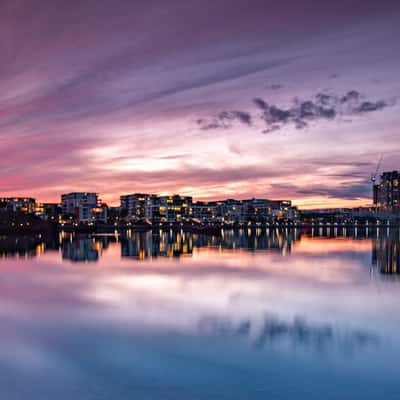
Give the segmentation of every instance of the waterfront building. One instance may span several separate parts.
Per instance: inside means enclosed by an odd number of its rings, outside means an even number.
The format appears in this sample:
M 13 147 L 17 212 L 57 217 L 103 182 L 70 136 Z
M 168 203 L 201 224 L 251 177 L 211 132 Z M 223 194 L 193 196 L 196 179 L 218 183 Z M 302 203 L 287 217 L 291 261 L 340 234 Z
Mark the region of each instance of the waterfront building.
M 111 223 L 118 224 L 121 218 L 121 210 L 120 206 L 116 207 L 115 206 L 111 206 L 109 207 L 108 208 L 107 217 L 108 223 Z
M 246 208 L 242 200 L 228 199 L 223 201 L 220 207 L 220 212 L 221 220 L 225 223 L 231 224 L 239 223 L 243 223 L 247 222 L 246 217 Z
M 300 216 L 299 212 L 297 208 L 293 206 L 290 200 L 277 200 L 275 201 L 269 201 L 272 215 L 274 219 L 281 220 L 299 221 Z
M 33 214 L 35 210 L 35 204 L 36 202 L 34 198 L 20 197 L 4 197 L 0 199 L 0 209 L 4 209 L 15 212 L 18 211 L 22 212 L 26 214 Z
M 176 195 L 166 196 L 162 196 L 151 194 L 136 193 L 134 194 L 124 195 L 120 197 L 121 205 L 120 204 L 121 216 L 129 219 L 138 220 L 145 219 L 154 222 L 183 222 L 192 218 L 192 197 Z
M 62 194 L 61 199 L 62 214 L 64 218 L 68 218 L 77 222 L 92 222 L 96 221 L 96 215 L 100 215 L 104 219 L 104 215 L 99 211 L 99 204 L 98 197 L 97 193 L 89 192 L 72 192 L 74 193 Z
M 61 217 L 62 211 L 61 206 L 57 203 L 35 203 L 35 215 L 46 221 L 55 221 L 53 222 L 59 221 L 60 217 Z
M 237 223 L 241 224 L 251 222 L 261 223 L 270 222 L 278 220 L 286 220 L 297 221 L 299 218 L 299 214 L 297 208 L 292 206 L 291 201 L 287 200 L 276 200 L 260 199 L 252 198 L 254 199 L 240 200 L 229 199 L 223 202 L 220 207 L 220 213 L 222 221 L 226 223 Z
M 254 198 L 243 202 L 244 208 L 244 213 L 246 221 L 251 222 L 267 222 L 271 220 L 272 212 L 271 201 L 264 199 L 258 199 Z
M 191 220 L 193 211 L 192 208 L 193 202 L 192 197 L 188 196 L 182 196 L 175 194 L 177 195 L 154 197 L 152 201 L 154 205 L 153 208 L 154 217 L 158 217 L 161 223 L 163 221 L 171 223 L 178 222 L 183 222 Z
M 221 214 L 220 210 L 221 208 L 222 202 L 214 202 L 199 201 L 192 204 L 192 218 L 195 222 L 204 223 L 212 223 L 221 221 Z
M 378 211 L 397 214 L 400 214 L 400 173 L 397 171 L 391 171 L 389 172 L 384 172 L 380 177 L 379 183 L 375 184 L 373 188 L 373 201 L 375 206 Z
M 136 220 L 147 219 L 151 220 L 153 212 L 153 201 L 154 195 L 138 193 L 125 195 L 120 196 L 120 209 L 121 217 L 126 217 L 130 219 Z
M 208 202 L 200 201 L 193 204 L 193 219 L 198 222 L 207 223 L 222 222 L 226 224 L 263 223 L 279 220 L 287 220 L 296 221 L 300 218 L 297 208 L 292 206 L 291 202 L 287 200 L 279 200 L 277 201 L 265 199 L 258 199 L 254 198 L 252 199 L 242 200 L 228 199 L 224 201 L 220 201 Z
M 97 221 L 95 222 L 107 223 L 108 221 L 108 208 L 107 204 L 103 203 L 101 203 L 99 204 L 91 210 L 92 214 L 92 220 Z

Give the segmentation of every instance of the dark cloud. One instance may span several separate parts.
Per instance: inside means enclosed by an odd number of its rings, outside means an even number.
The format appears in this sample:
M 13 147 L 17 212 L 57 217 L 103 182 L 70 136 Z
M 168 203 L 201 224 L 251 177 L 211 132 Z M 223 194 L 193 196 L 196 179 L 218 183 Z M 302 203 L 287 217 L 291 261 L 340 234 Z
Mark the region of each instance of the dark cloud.
M 363 113 L 368 112 L 380 110 L 387 106 L 387 103 L 383 101 L 372 102 L 368 101 L 363 101 L 355 110 L 355 112 Z
M 264 110 L 267 109 L 268 105 L 263 99 L 259 98 L 255 98 L 254 101 L 255 104 L 260 108 Z
M 326 177 L 342 178 L 346 179 L 351 178 L 355 178 L 350 181 L 344 181 L 339 185 L 335 186 L 331 185 L 309 185 L 305 188 L 294 184 L 275 184 L 271 187 L 278 192 L 286 192 L 300 197 L 307 196 L 322 196 L 330 198 L 340 198 L 350 200 L 357 200 L 361 198 L 367 198 L 371 196 L 371 187 L 369 181 L 364 173 L 350 173 L 352 172 L 344 174 L 324 175 Z
M 233 114 L 234 119 L 238 119 L 241 122 L 245 124 L 250 125 L 251 123 L 251 116 L 249 113 L 241 111 L 234 111 Z
M 268 84 L 266 88 L 272 90 L 279 90 L 283 88 L 283 85 L 279 84 L 270 84 L 269 86 Z
M 234 122 L 237 121 L 243 124 L 247 125 L 251 125 L 252 121 L 252 117 L 250 113 L 243 111 L 222 111 L 210 120 L 204 119 L 198 119 L 197 122 L 200 126 L 202 130 L 207 130 L 221 128 L 227 128 L 231 127 Z
M 262 113 L 254 116 L 246 111 L 222 111 L 214 117 L 210 119 L 200 119 L 196 122 L 204 129 L 230 128 L 236 120 L 247 125 L 251 125 L 252 120 L 260 119 L 266 124 L 266 128 L 262 133 L 270 133 L 278 130 L 288 125 L 293 126 L 299 130 L 308 127 L 310 123 L 325 120 L 333 120 L 339 116 L 355 116 L 381 110 L 391 105 L 387 101 L 381 100 L 374 101 L 368 100 L 359 92 L 355 90 L 351 90 L 341 96 L 324 92 L 320 92 L 308 100 L 303 100 L 295 97 L 287 108 L 272 104 L 261 98 L 254 98 L 253 102 L 257 108 Z
M 360 98 L 360 93 L 354 90 L 352 90 L 348 92 L 343 96 L 341 97 L 340 101 L 342 104 L 347 103 L 353 101 L 358 101 Z
M 318 93 L 310 100 L 301 100 L 296 98 L 288 108 L 282 108 L 275 105 L 271 105 L 263 99 L 258 98 L 254 99 L 254 104 L 262 111 L 261 118 L 266 123 L 267 127 L 265 133 L 275 131 L 289 124 L 293 126 L 297 129 L 302 129 L 308 127 L 311 122 L 323 120 L 332 120 L 339 116 L 352 116 L 371 112 L 381 110 L 390 104 L 382 100 L 375 101 L 367 100 L 362 100 L 365 98 L 357 91 L 351 90 L 342 96 L 339 96 L 324 92 Z
M 332 187 L 311 187 L 304 189 L 299 188 L 297 192 L 301 195 L 306 195 L 316 196 L 314 195 L 326 196 L 332 198 L 341 198 L 351 200 L 356 200 L 363 197 L 369 197 L 371 194 L 371 188 L 369 182 L 366 181 L 362 182 L 344 182 L 336 188 Z

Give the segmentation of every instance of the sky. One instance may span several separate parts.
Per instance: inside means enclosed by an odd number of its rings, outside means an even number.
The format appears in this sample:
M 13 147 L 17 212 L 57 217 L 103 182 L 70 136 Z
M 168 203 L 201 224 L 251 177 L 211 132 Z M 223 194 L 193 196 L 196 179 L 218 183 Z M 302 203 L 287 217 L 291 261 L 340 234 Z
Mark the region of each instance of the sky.
M 76 2 L 53 0 L 0 0 L 0 196 L 31 196 L 43 201 L 58 201 L 61 193 L 73 191 L 97 191 L 103 201 L 117 206 L 121 194 L 140 192 L 192 195 L 196 199 L 252 198 L 291 199 L 301 208 L 356 206 L 371 204 L 370 174 L 375 172 L 379 158 L 383 155 L 380 171 L 400 169 L 400 40 L 400 3 L 396 1 L 344 0 L 339 1 L 199 0 L 161 1 L 83 0 Z

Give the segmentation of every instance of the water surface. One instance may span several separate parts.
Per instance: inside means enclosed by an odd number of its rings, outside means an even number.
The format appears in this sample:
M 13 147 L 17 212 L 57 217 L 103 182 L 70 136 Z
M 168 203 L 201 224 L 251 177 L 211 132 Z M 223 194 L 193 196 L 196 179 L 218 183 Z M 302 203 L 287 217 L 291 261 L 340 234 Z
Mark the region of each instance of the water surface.
M 136 233 L 130 232 L 126 235 L 93 236 L 63 235 L 51 238 L 0 237 L 0 394 L 6 399 L 156 399 L 399 399 L 398 361 L 400 357 L 400 317 L 398 311 L 400 284 L 400 251 L 398 230 L 365 231 L 328 228 L 304 232 L 297 230 L 278 230 L 226 231 L 220 238 L 179 232 Z

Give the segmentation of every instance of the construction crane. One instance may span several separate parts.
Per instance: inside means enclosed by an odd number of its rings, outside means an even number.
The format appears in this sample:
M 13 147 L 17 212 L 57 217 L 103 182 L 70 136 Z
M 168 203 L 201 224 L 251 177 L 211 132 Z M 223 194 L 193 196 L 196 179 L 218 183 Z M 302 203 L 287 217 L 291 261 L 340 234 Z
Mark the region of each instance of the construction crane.
M 379 170 L 380 167 L 383 159 L 383 154 L 381 154 L 378 162 L 377 165 L 375 172 L 371 174 L 372 189 L 373 193 L 372 192 L 375 205 L 375 213 L 377 213 L 378 209 L 378 205 L 376 201 L 375 203 L 375 198 L 374 189 L 376 182 Z
M 381 154 L 378 162 L 377 165 L 375 172 L 371 174 L 371 181 L 373 185 L 375 184 L 379 170 L 380 167 L 383 159 L 383 154 Z

